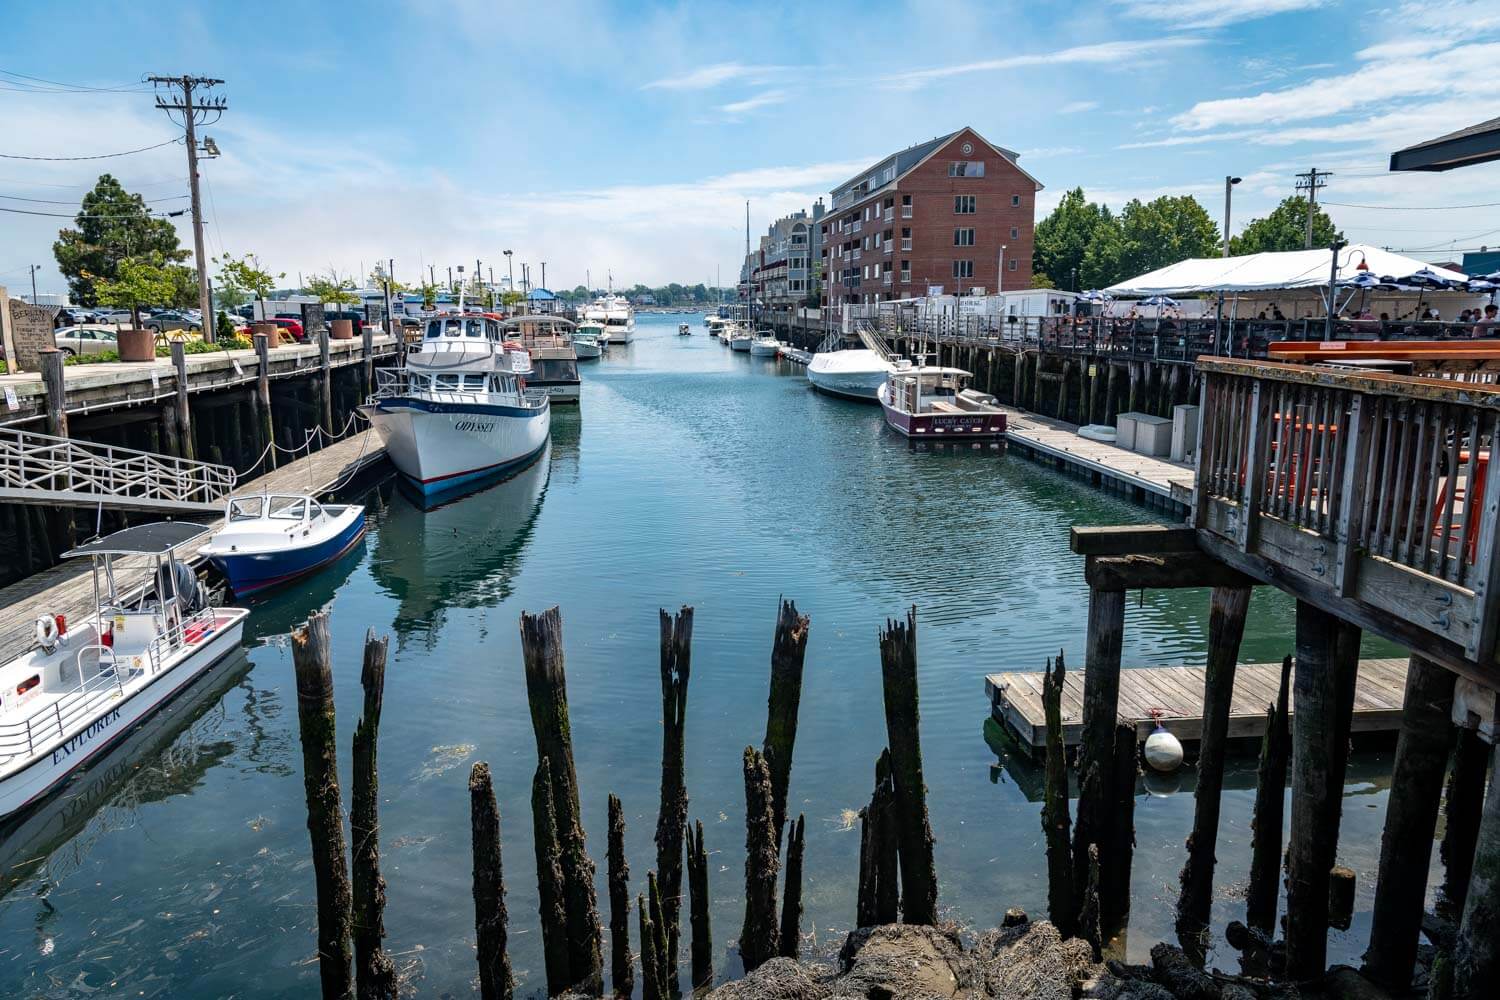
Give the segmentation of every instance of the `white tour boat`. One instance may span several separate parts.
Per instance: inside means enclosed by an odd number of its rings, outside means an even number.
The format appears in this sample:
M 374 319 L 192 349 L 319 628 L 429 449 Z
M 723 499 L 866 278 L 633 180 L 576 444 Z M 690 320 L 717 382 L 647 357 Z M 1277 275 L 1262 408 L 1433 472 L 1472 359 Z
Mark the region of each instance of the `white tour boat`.
M 781 345 L 772 331 L 762 331 L 752 339 L 750 346 L 750 352 L 753 356 L 770 357 L 775 357 L 779 352 Z
M 995 397 L 967 387 L 973 373 L 958 368 L 914 366 L 902 359 L 879 389 L 877 397 L 882 406 L 887 425 L 911 439 L 984 439 L 998 437 L 1006 432 L 1006 416 Z
M 302 494 L 254 494 L 230 498 L 226 505 L 225 523 L 200 551 L 224 573 L 235 596 L 241 598 L 281 585 L 317 570 L 338 559 L 356 545 L 365 533 L 365 511 L 361 505 L 323 505 L 314 496 Z
M 627 344 L 632 341 L 635 329 L 634 310 L 627 298 L 612 293 L 599 297 L 585 310 L 583 318 L 587 321 L 596 321 L 602 324 L 609 343 L 614 344 L 622 343 Z
M 212 606 L 190 567 L 172 560 L 173 551 L 209 533 L 205 526 L 179 522 L 160 522 L 133 526 L 65 553 L 65 557 L 91 557 L 94 567 L 94 612 L 85 622 L 69 623 L 62 616 L 44 615 L 37 620 L 35 647 L 0 667 L 0 817 L 9 817 L 44 796 L 72 772 L 114 743 L 217 661 L 239 648 L 246 609 Z M 116 560 L 131 557 L 143 558 L 154 570 L 155 596 L 123 596 L 116 589 Z
M 522 314 L 503 321 L 501 335 L 504 340 L 518 340 L 531 359 L 532 371 L 527 380 L 528 387 L 546 391 L 554 404 L 580 404 L 581 382 L 577 365 L 578 358 L 572 338 L 574 324 L 564 318 L 543 314 Z
M 596 321 L 586 321 L 579 324 L 574 332 L 572 340 L 576 355 L 579 360 L 598 359 L 602 355 L 603 328 L 602 324 Z
M 870 349 L 851 349 L 814 354 L 807 368 L 807 377 L 815 388 L 828 394 L 865 401 L 875 401 L 879 390 L 891 373 L 896 370 L 896 365 Z
M 530 358 L 521 344 L 503 341 L 500 321 L 490 317 L 437 317 L 428 320 L 422 341 L 410 347 L 404 369 L 379 370 L 377 391 L 361 409 L 379 434 L 395 467 L 429 498 L 523 467 L 540 454 L 550 434 L 550 398 L 546 392 L 526 385 L 532 370 Z

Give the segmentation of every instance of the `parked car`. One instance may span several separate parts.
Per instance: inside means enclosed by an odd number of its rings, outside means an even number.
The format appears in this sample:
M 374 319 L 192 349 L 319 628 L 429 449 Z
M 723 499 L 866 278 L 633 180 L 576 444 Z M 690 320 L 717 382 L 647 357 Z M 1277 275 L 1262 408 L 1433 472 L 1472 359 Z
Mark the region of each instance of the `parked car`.
M 135 321 L 129 309 L 105 309 L 96 312 L 94 322 L 106 324 L 130 324 Z
M 327 311 L 324 315 L 325 321 L 329 324 L 338 319 L 352 320 L 354 333 L 357 337 L 361 335 L 365 324 L 364 313 L 352 311 Z
M 305 331 L 300 321 L 289 317 L 275 317 L 270 319 L 253 321 L 271 323 L 282 329 L 300 343 L 306 341 Z
M 101 324 L 82 324 L 60 328 L 55 331 L 55 339 L 57 348 L 66 355 L 72 356 L 96 354 L 118 350 L 117 332 L 113 326 Z
M 183 312 L 172 310 L 165 310 L 154 314 L 143 320 L 143 327 L 157 333 L 182 330 L 192 332 L 201 332 L 202 327 L 200 321 Z
M 96 322 L 96 315 L 91 311 L 77 306 L 67 306 L 60 309 L 53 319 L 54 329 L 86 323 Z

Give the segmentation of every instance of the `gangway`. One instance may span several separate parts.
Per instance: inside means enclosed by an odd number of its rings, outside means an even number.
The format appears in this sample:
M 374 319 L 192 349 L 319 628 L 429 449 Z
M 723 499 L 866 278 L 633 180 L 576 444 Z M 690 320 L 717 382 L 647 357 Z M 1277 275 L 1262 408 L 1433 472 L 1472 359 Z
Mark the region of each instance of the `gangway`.
M 236 484 L 236 471 L 229 466 L 189 460 L 137 450 L 97 444 L 12 428 L 0 428 L 0 501 L 53 506 L 106 507 L 113 510 L 194 513 L 218 513 Z
M 894 362 L 894 357 L 883 337 L 877 332 L 865 326 L 861 326 L 856 332 L 859 339 L 866 348 L 876 354 L 883 360 L 889 363 Z

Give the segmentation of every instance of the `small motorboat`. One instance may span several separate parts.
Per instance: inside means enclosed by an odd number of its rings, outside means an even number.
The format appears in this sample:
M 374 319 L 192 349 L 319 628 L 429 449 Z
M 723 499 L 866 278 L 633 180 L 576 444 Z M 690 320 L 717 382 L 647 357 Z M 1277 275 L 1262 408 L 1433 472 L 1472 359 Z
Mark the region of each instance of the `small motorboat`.
M 365 510 L 359 505 L 324 505 L 308 494 L 257 494 L 231 498 L 226 505 L 225 524 L 201 550 L 226 577 L 235 596 L 243 598 L 294 580 L 336 560 L 354 546 L 365 533 Z
M 732 351 L 741 352 L 749 352 L 755 335 L 746 327 L 736 325 L 728 337 L 728 343 Z
M 579 324 L 573 334 L 572 340 L 577 360 L 597 359 L 601 356 L 603 340 L 603 327 L 601 323 L 585 321 Z
M 680 323 L 678 329 L 678 336 L 691 336 L 691 328 L 689 324 L 685 323 Z
M 767 357 L 776 357 L 782 347 L 772 331 L 762 331 L 753 338 L 750 345 L 750 352 L 752 356 Z
M 972 373 L 958 368 L 914 366 L 904 360 L 899 362 L 878 391 L 877 397 L 882 406 L 888 425 L 909 438 L 977 439 L 998 437 L 1006 432 L 1006 415 L 992 395 L 968 388 Z
M 808 364 L 807 378 L 816 390 L 832 395 L 870 402 L 876 401 L 878 392 L 890 373 L 896 370 L 895 364 L 869 349 L 849 349 L 814 354 Z

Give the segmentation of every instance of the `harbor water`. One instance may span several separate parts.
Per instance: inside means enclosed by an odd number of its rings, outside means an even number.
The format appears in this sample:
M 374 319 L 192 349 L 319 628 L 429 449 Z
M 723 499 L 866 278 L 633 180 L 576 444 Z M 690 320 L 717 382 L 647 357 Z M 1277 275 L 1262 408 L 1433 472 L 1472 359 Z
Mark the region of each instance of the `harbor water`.
M 640 316 L 636 341 L 583 364 L 582 407 L 554 410 L 552 442 L 540 462 L 514 478 L 425 513 L 389 477 L 365 493 L 371 529 L 363 544 L 317 577 L 256 603 L 244 649 L 0 841 L 0 996 L 272 997 L 316 992 L 315 911 L 288 631 L 315 609 L 330 608 L 345 807 L 348 803 L 349 742 L 360 708 L 360 653 L 367 628 L 392 637 L 379 749 L 387 945 L 422 996 L 467 995 L 475 978 L 467 774 L 473 761 L 490 762 L 501 811 L 512 961 L 525 996 L 544 990 L 528 792 L 536 758 L 519 653 L 518 614 L 561 605 L 574 747 L 589 845 L 603 889 L 606 795 L 624 799 L 633 893 L 655 865 L 654 831 L 661 755 L 658 609 L 696 608 L 686 729 L 689 818 L 703 820 L 709 852 L 716 971 L 731 975 L 743 906 L 743 748 L 763 739 L 770 645 L 779 596 L 812 617 L 788 811 L 807 816 L 804 932 L 811 952 L 836 950 L 853 919 L 861 808 L 885 737 L 876 629 L 917 606 L 923 743 L 942 913 L 972 928 L 994 925 L 1010 905 L 1044 914 L 1046 889 L 1037 771 L 987 725 L 986 672 L 1039 668 L 1060 650 L 1081 671 L 1087 597 L 1081 559 L 1068 553 L 1068 526 L 1155 521 L 1152 512 L 998 447 L 918 451 L 885 427 L 878 408 L 819 396 L 792 364 L 732 352 L 705 335 L 700 316 Z M 1192 772 L 1142 781 L 1137 802 L 1131 924 L 1120 947 L 1135 961 L 1170 930 L 1192 807 Z M 1347 778 L 1339 859 L 1360 875 L 1354 927 L 1331 935 L 1330 960 L 1355 961 L 1366 940 L 1391 753 L 1377 749 L 1356 753 Z M 1123 645 L 1126 667 L 1202 662 L 1206 643 L 1206 591 L 1130 594 Z M 1215 929 L 1244 914 L 1240 892 L 1249 867 L 1254 758 L 1231 759 L 1217 854 Z M 1293 603 L 1266 587 L 1255 592 L 1241 659 L 1268 662 L 1291 652 Z

